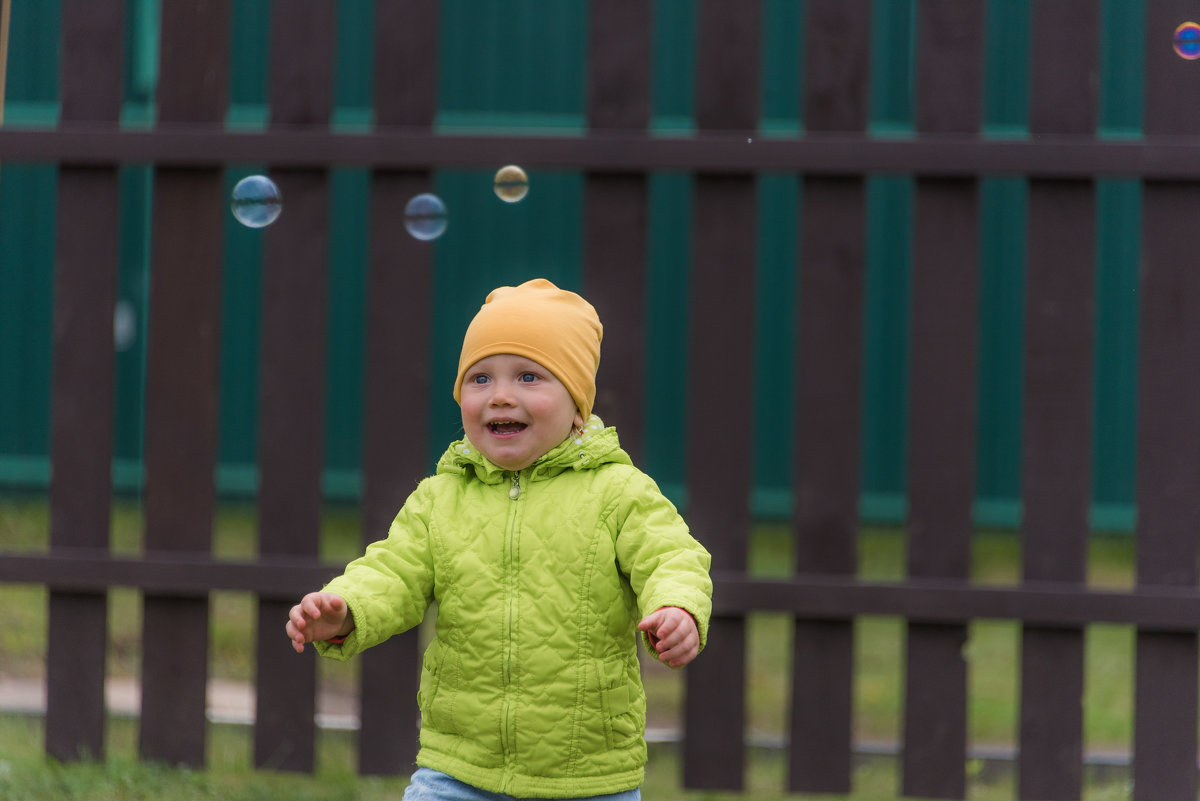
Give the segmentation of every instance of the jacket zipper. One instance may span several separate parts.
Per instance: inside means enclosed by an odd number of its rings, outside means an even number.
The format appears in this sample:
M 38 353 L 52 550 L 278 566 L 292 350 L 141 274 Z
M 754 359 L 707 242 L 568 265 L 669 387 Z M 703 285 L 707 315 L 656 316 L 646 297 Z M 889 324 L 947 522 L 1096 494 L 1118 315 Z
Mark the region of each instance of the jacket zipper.
M 512 692 L 512 654 L 515 638 L 513 629 L 517 585 L 516 520 L 517 509 L 514 505 L 511 512 L 508 533 L 508 550 L 509 572 L 507 579 L 510 591 L 507 601 L 507 639 L 505 648 L 504 665 L 505 696 L 502 723 L 504 734 L 503 748 L 506 763 L 510 763 L 515 757 L 512 740 L 513 732 L 512 719 L 513 711 Z M 511 501 L 517 501 L 521 496 L 520 475 L 519 471 L 513 471 L 513 482 L 508 494 Z

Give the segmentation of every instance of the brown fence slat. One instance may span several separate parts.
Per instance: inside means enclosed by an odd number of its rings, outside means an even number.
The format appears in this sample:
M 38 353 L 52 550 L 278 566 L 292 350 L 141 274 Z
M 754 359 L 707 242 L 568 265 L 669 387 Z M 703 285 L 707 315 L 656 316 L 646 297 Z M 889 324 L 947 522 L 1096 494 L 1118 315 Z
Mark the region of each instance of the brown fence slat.
M 1023 462 L 1022 471 L 1024 580 L 1085 586 L 1090 504 L 1094 325 L 1095 192 L 1093 182 L 1033 179 L 1029 185 Z M 1019 798 L 1079 798 L 1082 792 L 1083 739 L 1084 629 L 1041 628 L 1028 623 L 1023 629 L 1021 660 Z M 1031 131 L 1036 136 L 1060 134 L 1092 135 L 1096 129 L 1100 8 L 1088 0 L 1036 3 L 1033 8 Z M 1060 46 L 1065 36 L 1085 45 L 1069 52 Z
M 362 538 L 364 545 L 386 536 L 392 519 L 426 469 L 427 445 L 423 437 L 414 436 L 408 421 L 428 419 L 429 380 L 427 366 L 430 347 L 433 252 L 429 244 L 414 239 L 398 224 L 408 199 L 431 188 L 429 174 L 375 171 L 371 183 L 371 223 L 367 310 L 367 339 L 363 455 L 364 484 Z M 409 771 L 415 760 L 418 716 L 416 705 L 421 656 L 416 629 L 365 652 L 361 658 L 359 769 L 365 774 L 395 774 Z M 401 370 L 397 365 L 412 365 L 417 369 Z
M 409 236 L 397 223 L 409 198 L 430 189 L 432 177 L 428 170 L 399 171 L 377 170 L 372 173 L 370 195 L 370 246 L 367 302 L 366 393 L 364 415 L 364 483 L 362 540 L 366 544 L 386 536 L 392 519 L 426 469 L 427 442 L 413 435 L 407 421 L 428 419 L 429 372 L 426 367 L 431 346 L 432 247 Z M 438 9 L 435 0 L 410 3 L 376 4 L 375 125 L 430 129 L 436 110 Z M 359 768 L 363 774 L 396 774 L 408 771 L 416 758 L 417 718 L 416 701 L 421 657 L 417 632 L 411 630 L 361 656 Z M 404 364 L 417 365 L 416 371 L 396 368 Z
M 751 421 L 752 415 L 753 324 L 756 263 L 756 192 L 754 175 L 717 175 L 700 172 L 695 176 L 693 198 L 690 350 L 687 371 L 694 390 L 689 395 L 688 417 L 695 424 L 718 420 Z M 744 778 L 745 618 L 713 615 L 705 653 L 687 668 L 683 770 L 685 786 L 710 789 L 741 789 Z M 759 0 L 731 4 L 720 0 L 704 0 L 699 4 L 696 121 L 701 136 L 708 131 L 740 131 L 750 138 L 758 122 L 758 49 L 761 9 Z M 711 551 L 715 568 L 745 570 L 750 522 L 749 498 L 752 470 L 749 438 L 736 432 L 708 440 L 704 459 L 689 458 L 687 472 L 689 520 L 699 540 Z
M 621 433 L 621 443 L 636 463 L 640 462 L 644 437 L 645 317 L 648 177 L 644 172 L 586 174 L 584 193 L 584 293 L 605 323 L 604 353 L 597 381 L 596 412 Z M 652 49 L 652 6 L 639 0 L 592 0 L 589 5 L 587 120 L 593 136 L 645 132 L 650 116 L 650 56 Z
M 909 476 L 909 577 L 967 577 L 969 572 L 974 476 L 978 322 L 978 181 L 918 178 L 915 189 Z M 908 623 L 902 787 L 905 795 L 962 799 L 965 793 L 967 672 L 961 649 L 969 634 L 964 626 Z M 964 133 L 978 131 L 981 105 L 982 4 L 943 0 L 922 0 L 917 7 L 916 125 L 922 134 Z
M 322 498 L 321 483 L 324 449 L 328 271 L 328 171 L 323 169 L 288 168 L 271 170 L 284 202 L 283 214 L 264 233 L 262 295 L 259 421 L 259 513 L 260 553 L 315 556 L 319 549 Z M 295 599 L 259 597 L 258 613 L 257 684 L 255 740 L 255 765 L 283 770 L 312 771 L 315 759 L 315 727 L 316 657 L 310 648 L 298 657 L 283 639 L 269 636 L 281 628 Z M 308 0 L 302 3 L 274 4 L 271 15 L 271 56 L 269 68 L 270 127 L 327 127 L 332 108 L 333 58 L 336 6 L 332 0 Z
M 1148 180 L 1143 187 L 1140 306 L 1137 471 L 1137 584 L 1196 587 L 1198 577 L 1195 525 L 1200 509 L 1200 379 L 1195 367 L 1200 357 L 1200 276 L 1195 272 L 1191 245 L 1196 220 L 1200 218 L 1200 185 L 1194 182 L 1169 184 Z M 1197 794 L 1197 633 L 1168 634 L 1142 628 L 1137 633 L 1133 773 L 1135 799 L 1190 798 Z M 1171 50 L 1174 27 L 1191 17 L 1193 6 L 1176 0 L 1147 3 L 1145 65 L 1145 130 L 1148 135 L 1176 135 L 1200 131 L 1200 106 L 1177 101 L 1200 91 L 1200 76 Z
M 66 164 L 59 168 L 55 276 L 51 426 L 50 547 L 109 547 L 114 355 L 112 328 L 118 258 L 117 230 L 118 180 L 116 167 L 75 167 Z M 48 600 L 47 709 L 45 740 L 47 754 L 65 760 L 104 753 L 104 685 L 107 639 L 107 593 L 51 593 Z M 62 120 L 113 124 L 117 120 L 121 101 L 122 1 L 73 0 L 62 5 Z
M 219 168 L 180 169 L 163 167 L 155 170 L 147 363 L 144 461 L 145 471 L 145 547 L 148 554 L 163 551 L 207 552 L 211 549 L 218 418 L 219 323 L 225 201 Z M 205 706 L 209 611 L 206 597 L 186 599 L 145 595 L 143 601 L 142 712 L 138 750 L 146 758 L 194 766 L 204 765 L 206 736 Z M 219 131 L 228 101 L 229 2 L 190 1 L 164 6 L 161 21 L 161 53 L 157 103 L 159 124 L 189 123 Z
M 859 428 L 865 275 L 865 178 L 861 176 L 809 177 L 802 179 L 800 273 L 798 284 L 799 333 L 795 424 L 797 572 L 853 575 L 857 569 L 857 507 L 859 472 Z M 807 792 L 848 792 L 851 785 L 854 637 L 854 623 L 799 619 L 795 623 L 788 789 Z M 809 133 L 864 131 L 867 123 L 870 26 L 869 1 L 818 0 L 807 5 L 804 122 Z

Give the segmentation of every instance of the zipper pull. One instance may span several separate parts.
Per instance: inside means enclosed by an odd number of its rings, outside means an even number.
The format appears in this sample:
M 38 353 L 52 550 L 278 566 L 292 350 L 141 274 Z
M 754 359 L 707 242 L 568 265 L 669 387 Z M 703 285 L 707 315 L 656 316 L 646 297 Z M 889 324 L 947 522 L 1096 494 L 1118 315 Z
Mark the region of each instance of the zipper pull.
M 513 483 L 509 490 L 508 496 L 512 500 L 517 500 L 521 493 L 521 488 L 519 482 L 519 472 L 514 472 L 513 479 Z

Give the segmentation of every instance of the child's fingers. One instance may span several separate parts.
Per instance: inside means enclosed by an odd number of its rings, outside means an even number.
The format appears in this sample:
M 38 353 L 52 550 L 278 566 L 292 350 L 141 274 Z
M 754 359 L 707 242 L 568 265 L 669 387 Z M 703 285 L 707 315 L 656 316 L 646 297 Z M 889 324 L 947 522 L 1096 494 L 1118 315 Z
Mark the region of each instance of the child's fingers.
M 680 667 L 688 663 L 698 655 L 698 637 L 686 636 L 672 647 L 664 651 L 660 651 L 660 659 L 672 667 Z
M 319 593 L 311 593 L 303 598 L 300 604 L 303 613 L 312 619 L 320 619 L 323 609 L 322 599 Z
M 303 648 L 306 641 L 306 636 L 293 620 L 289 620 L 285 627 L 286 634 L 291 642 L 292 648 L 299 653 L 303 653 Z
M 302 605 L 298 604 L 292 607 L 289 612 L 289 623 L 293 625 L 298 629 L 303 629 L 307 624 L 307 618 Z

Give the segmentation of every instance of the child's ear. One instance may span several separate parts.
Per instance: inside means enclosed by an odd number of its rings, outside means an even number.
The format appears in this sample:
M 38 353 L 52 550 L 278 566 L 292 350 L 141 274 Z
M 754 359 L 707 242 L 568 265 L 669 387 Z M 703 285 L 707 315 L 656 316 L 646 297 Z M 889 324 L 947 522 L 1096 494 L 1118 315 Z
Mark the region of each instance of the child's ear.
M 585 421 L 583 419 L 581 413 L 577 410 L 575 414 L 573 422 L 576 429 L 582 430 Z

